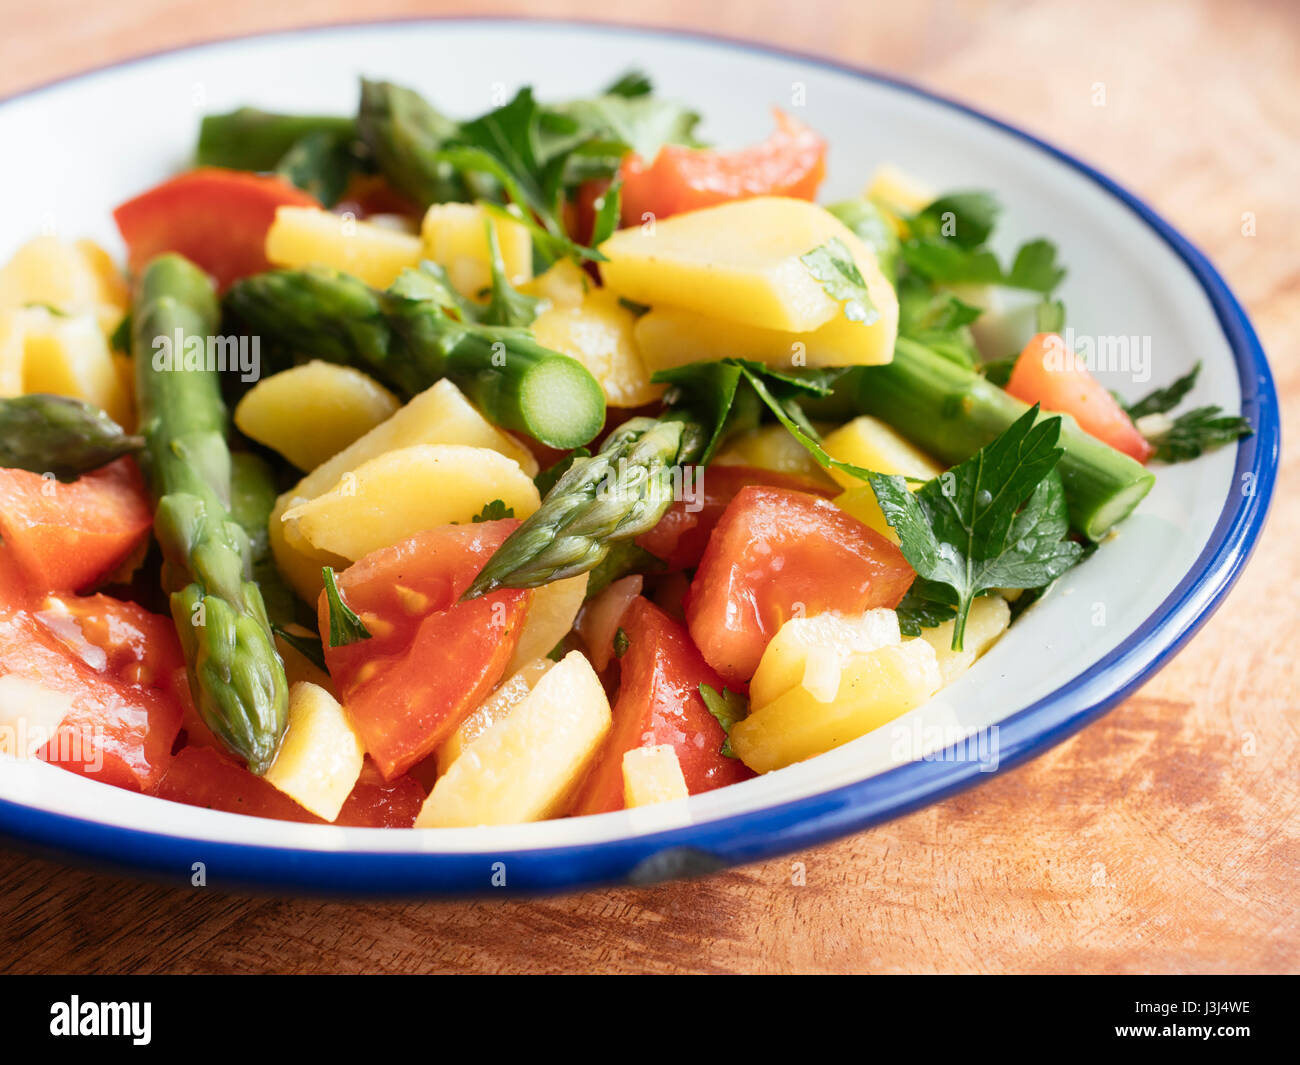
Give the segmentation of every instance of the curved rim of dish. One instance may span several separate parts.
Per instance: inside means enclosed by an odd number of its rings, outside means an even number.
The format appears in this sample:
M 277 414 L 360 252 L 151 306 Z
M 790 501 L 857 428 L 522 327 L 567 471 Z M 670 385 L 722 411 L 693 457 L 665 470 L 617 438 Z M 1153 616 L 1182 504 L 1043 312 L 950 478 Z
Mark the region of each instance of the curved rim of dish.
M 648 883 L 711 872 L 788 853 L 850 834 L 940 800 L 1044 753 L 1117 705 L 1173 657 L 1218 607 L 1247 562 L 1264 527 L 1275 484 L 1280 444 L 1280 410 L 1271 372 L 1255 330 L 1227 283 L 1199 250 L 1139 197 L 1073 155 L 1001 119 L 901 78 L 810 53 L 714 33 L 589 20 L 486 15 L 373 19 L 236 35 L 134 56 L 33 86 L 0 99 L 0 106 L 90 77 L 163 57 L 258 40 L 417 25 L 501 25 L 572 28 L 592 32 L 693 41 L 810 64 L 926 99 L 1024 141 L 1092 181 L 1129 209 L 1164 241 L 1191 270 L 1209 301 L 1232 351 L 1240 383 L 1242 413 L 1256 430 L 1237 444 L 1234 484 L 1206 545 L 1183 580 L 1128 638 L 1089 669 L 998 724 L 999 760 L 994 772 L 953 748 L 825 792 L 696 824 L 611 840 L 531 849 L 451 852 L 419 848 L 397 851 L 328 850 L 248 843 L 228 843 L 112 825 L 0 799 L 0 835 L 36 848 L 134 872 L 189 879 L 193 856 L 201 849 L 213 886 L 369 895 L 532 894 L 620 883 Z M 489 888 L 498 863 L 508 863 L 508 880 Z

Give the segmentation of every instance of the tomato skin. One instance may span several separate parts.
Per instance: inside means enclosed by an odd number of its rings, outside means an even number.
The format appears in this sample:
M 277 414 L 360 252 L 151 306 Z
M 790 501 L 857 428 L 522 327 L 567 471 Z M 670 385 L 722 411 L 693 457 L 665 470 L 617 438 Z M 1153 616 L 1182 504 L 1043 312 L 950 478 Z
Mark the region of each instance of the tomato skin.
M 178 803 L 251 816 L 303 823 L 326 824 L 323 820 L 299 805 L 264 779 L 253 774 L 226 753 L 208 747 L 186 747 L 175 756 L 157 790 L 157 797 Z M 385 782 L 371 763 L 367 762 L 358 781 L 333 824 L 360 827 L 413 827 L 425 793 L 411 777 L 402 776 L 391 782 Z
M 269 268 L 264 252 L 265 239 L 279 206 L 321 206 L 314 197 L 277 177 L 205 166 L 183 173 L 118 206 L 113 215 L 128 249 L 129 268 L 136 274 L 155 256 L 165 252 L 178 252 L 209 273 L 223 291 L 234 281 Z
M 702 558 L 685 602 L 688 628 L 708 663 L 735 689 L 749 682 L 769 641 L 786 620 L 799 614 L 810 616 L 831 611 L 854 614 L 881 607 L 895 608 L 916 576 L 897 546 L 824 499 L 809 493 L 751 485 L 740 490 L 719 520 Z
M 777 129 L 765 142 L 730 152 L 665 144 L 650 164 L 633 154 L 624 160 L 620 170 L 622 181 L 621 221 L 623 226 L 641 225 L 647 213 L 661 220 L 674 214 L 756 196 L 781 196 L 813 200 L 824 176 L 827 144 L 819 135 L 796 120 L 774 108 Z
M 134 460 L 127 456 L 65 484 L 28 471 L 0 468 L 0 536 L 8 553 L 36 590 L 75 591 L 89 586 L 106 577 L 147 538 L 152 524 L 152 507 L 141 476 Z
M 697 474 L 704 498 L 691 505 L 699 508 L 691 511 L 686 501 L 676 500 L 654 528 L 636 538 L 637 545 L 664 561 L 669 570 L 692 569 L 699 563 L 713 529 L 737 493 L 746 486 L 763 485 L 801 491 L 829 498 L 839 492 L 839 488 L 827 488 L 795 475 L 762 468 L 737 465 L 712 465 Z
M 620 663 L 621 685 L 613 710 L 613 728 L 576 802 L 574 812 L 577 816 L 624 809 L 623 754 L 634 748 L 667 744 L 675 749 L 690 795 L 741 781 L 754 775 L 741 761 L 720 754 L 726 735 L 705 704 L 698 687 L 705 683 L 721 692 L 724 683 L 705 661 L 684 627 L 644 598 L 636 598 L 620 619 L 629 642 Z
M 137 605 L 102 596 L 80 597 L 51 596 L 25 607 L 8 609 L 0 623 L 0 674 L 14 674 L 71 697 L 73 707 L 50 739 L 35 756 L 98 781 L 133 791 L 152 792 L 166 770 L 189 698 L 183 655 L 170 619 L 149 613 Z
M 1071 414 L 1082 430 L 1144 464 L 1154 453 L 1154 449 L 1138 430 L 1127 413 L 1105 387 L 1093 377 L 1082 360 L 1069 351 L 1058 334 L 1041 333 L 1032 338 L 1018 358 L 1006 386 L 1007 393 L 1029 404 L 1039 403 L 1043 410 Z
M 574 202 L 570 205 L 572 209 L 572 221 L 570 235 L 578 243 L 585 245 L 593 236 L 597 211 L 596 202 L 608 191 L 612 182 L 607 177 L 585 180 L 578 188 Z
M 498 683 L 515 649 L 532 594 L 526 590 L 506 589 L 463 603 L 458 601 L 489 557 L 519 523 L 513 519 L 460 526 L 445 526 L 425 531 L 358 561 L 338 575 L 338 586 L 347 605 L 360 616 L 373 637 L 338 648 L 325 647 L 326 662 L 340 697 L 364 744 L 387 780 L 402 774 L 433 751 Z M 318 605 L 321 632 L 329 633 L 329 602 L 323 592 Z

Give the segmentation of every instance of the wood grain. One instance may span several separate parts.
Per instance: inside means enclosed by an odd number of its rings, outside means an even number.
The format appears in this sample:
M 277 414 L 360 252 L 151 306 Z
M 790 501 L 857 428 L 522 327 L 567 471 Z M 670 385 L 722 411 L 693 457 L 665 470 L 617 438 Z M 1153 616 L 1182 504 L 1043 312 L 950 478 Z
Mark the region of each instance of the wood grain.
M 171 890 L 0 852 L 0 970 L 16 972 L 673 972 L 844 971 L 1095 972 L 1294 971 L 1300 968 L 1300 739 L 1297 734 L 1300 555 L 1300 471 L 1288 453 L 1269 527 L 1252 565 L 1224 607 L 1170 667 L 1109 716 L 1043 757 L 966 794 L 845 841 L 697 882 L 528 902 L 385 904 L 237 897 Z M 1145 197 L 1211 255 L 1251 313 L 1272 360 L 1291 426 L 1300 404 L 1300 266 L 1293 249 L 1300 222 L 1300 6 L 1288 3 L 976 2 L 912 3 L 624 2 L 618 18 L 749 36 L 894 72 L 1004 116 L 1091 160 Z M 349 2 L 139 0 L 89 7 L 80 0 L 0 0 L 0 94 L 123 57 L 210 37 L 362 16 Z M 591 1 L 512 0 L 493 11 L 610 18 L 611 6 Z M 459 5 L 378 2 L 366 5 L 367 16 L 449 12 Z M 1242 235 L 1243 212 L 1255 214 L 1256 236 Z M 1091 103 L 1098 82 L 1106 85 L 1106 107 Z

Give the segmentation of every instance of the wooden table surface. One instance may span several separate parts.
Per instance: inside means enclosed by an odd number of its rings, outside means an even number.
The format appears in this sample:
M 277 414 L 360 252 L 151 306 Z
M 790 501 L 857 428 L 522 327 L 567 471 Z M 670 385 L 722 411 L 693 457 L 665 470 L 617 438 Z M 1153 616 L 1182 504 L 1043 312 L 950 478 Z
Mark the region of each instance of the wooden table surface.
M 1232 597 L 1171 665 L 1110 715 L 1046 755 L 955 798 L 845 841 L 690 883 L 591 893 L 536 902 L 366 903 L 242 897 L 167 889 L 0 851 L 0 972 L 850 971 L 1103 972 L 1294 971 L 1300 968 L 1300 739 L 1297 734 L 1300 555 L 1300 475 L 1292 452 L 1285 464 L 1267 532 Z M 1080 2 L 815 2 L 512 0 L 487 10 L 620 19 L 753 37 L 897 73 L 1019 123 L 1093 162 L 1144 197 L 1210 255 L 1248 308 L 1271 358 L 1291 426 L 1300 404 L 1300 197 L 1300 6 L 1292 3 Z M 127 56 L 217 36 L 363 17 L 363 8 L 344 2 L 141 0 L 90 6 L 82 0 L 0 0 L 0 95 Z M 364 16 L 456 12 L 470 5 L 372 0 Z M 1091 103 L 1097 82 L 1106 85 L 1106 106 Z M 1256 218 L 1255 236 L 1242 235 L 1245 211 Z

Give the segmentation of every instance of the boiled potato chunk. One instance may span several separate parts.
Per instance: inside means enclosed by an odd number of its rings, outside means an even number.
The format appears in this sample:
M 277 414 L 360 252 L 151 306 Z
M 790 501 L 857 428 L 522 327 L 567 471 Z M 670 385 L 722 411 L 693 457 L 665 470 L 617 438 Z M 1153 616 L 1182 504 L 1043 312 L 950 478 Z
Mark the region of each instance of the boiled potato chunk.
M 539 314 L 532 324 L 531 329 L 538 343 L 545 347 L 568 355 L 582 363 L 600 383 L 609 405 L 617 407 L 636 407 L 652 402 L 663 394 L 663 386 L 650 383 L 650 374 L 639 352 L 634 335 L 638 316 L 621 304 L 615 293 L 601 289 L 591 291 L 579 306 L 555 306 Z
M 300 469 L 310 471 L 357 440 L 395 413 L 400 404 L 392 393 L 365 374 L 353 368 L 315 360 L 263 379 L 245 394 L 234 411 L 235 424 L 248 437 L 275 450 Z
M 0 310 L 0 397 L 18 396 L 23 393 L 23 367 L 27 313 L 20 309 Z
M 0 309 L 40 305 L 54 307 L 67 314 L 91 314 L 106 334 L 115 329 L 130 302 L 126 282 L 106 251 L 90 240 L 68 242 L 54 236 L 41 236 L 23 245 L 0 271 Z
M 541 274 L 518 287 L 520 291 L 526 295 L 545 301 L 547 306 L 542 309 L 557 308 L 571 308 L 580 306 L 593 285 L 587 273 L 571 259 L 566 258 L 559 260 Z
M 674 746 L 664 745 L 636 748 L 625 752 L 622 762 L 624 785 L 625 807 L 630 809 L 689 797 L 688 789 Z
M 23 312 L 24 322 L 22 389 L 25 393 L 44 392 L 77 398 L 101 408 L 120 424 L 130 428 L 133 424 L 132 397 L 117 368 L 106 336 L 93 313 L 71 315 L 55 314 L 43 307 L 32 307 Z
M 532 278 L 532 244 L 530 232 L 523 224 L 506 219 L 476 204 L 446 203 L 429 206 L 422 224 L 423 252 L 425 257 L 443 266 L 453 286 L 463 295 L 472 299 L 481 299 L 491 284 L 491 261 L 486 225 L 489 221 L 494 226 L 507 278 L 511 285 L 517 286 Z
M 337 555 L 313 549 L 302 536 L 287 528 L 282 520 L 287 509 L 317 497 L 335 487 L 344 476 L 370 460 L 397 449 L 419 444 L 458 444 L 492 449 L 516 462 L 530 478 L 538 472 L 537 460 L 523 445 L 488 422 L 451 381 L 445 379 L 411 399 L 391 417 L 312 471 L 292 490 L 279 498 L 270 520 L 270 544 L 279 569 L 299 595 L 314 605 L 323 587 L 320 570 L 324 564 L 338 569 L 348 561 Z
M 298 534 L 313 548 L 355 561 L 377 549 L 395 544 L 425 529 L 456 522 L 469 522 L 491 501 L 499 499 L 521 520 L 540 506 L 539 493 L 531 478 L 512 460 L 490 449 L 456 445 L 423 444 L 391 451 L 360 465 L 326 493 L 287 509 L 282 517 L 290 535 Z
M 526 697 L 503 719 L 473 741 L 437 781 L 416 822 L 416 827 L 463 827 L 531 822 L 562 814 L 611 726 L 611 712 L 605 692 L 586 657 L 573 651 L 541 677 Z
M 467 746 L 494 725 L 503 720 L 528 694 L 546 672 L 556 664 L 550 658 L 541 657 L 534 659 L 514 672 L 507 670 L 507 677 L 461 724 L 457 729 L 438 749 L 436 756 L 437 773 L 444 775 L 450 766 L 464 751 Z
M 420 237 L 316 208 L 281 206 L 266 236 L 265 255 L 273 265 L 285 267 L 326 266 L 348 273 L 377 288 L 388 288 L 404 269 L 417 267 L 421 258 L 422 246 Z
M 891 609 L 875 609 L 853 617 L 833 613 L 791 618 L 783 624 L 766 648 L 750 686 L 751 705 L 761 708 L 800 684 L 824 702 L 831 702 L 839 688 L 841 672 L 853 656 L 901 642 L 897 615 Z
M 929 480 L 943 473 L 943 467 L 900 435 L 897 431 L 879 419 L 863 415 L 825 435 L 822 442 L 826 451 L 836 459 L 880 473 Z M 851 474 L 832 468 L 829 473 L 843 488 L 852 488 L 864 483 Z
M 274 763 L 264 776 L 266 780 L 307 810 L 327 821 L 334 821 L 355 785 L 363 766 L 364 750 L 342 707 L 328 691 L 315 684 L 299 682 L 292 685 L 289 692 L 288 725 Z
M 971 606 L 963 636 L 963 648 L 960 652 L 951 649 L 955 619 L 935 627 L 922 629 L 921 637 L 934 649 L 945 685 L 951 684 L 996 642 L 1010 624 L 1010 609 L 1007 601 L 1000 596 L 992 595 L 975 599 Z
M 944 683 L 933 649 L 925 640 L 917 639 L 852 656 L 843 671 L 838 689 L 832 701 L 826 703 L 800 684 L 732 726 L 730 741 L 733 751 L 753 770 L 764 773 L 818 755 L 858 738 L 926 702 Z
M 550 653 L 571 630 L 585 599 L 590 574 L 581 574 L 574 577 L 550 582 L 535 589 L 527 613 L 515 652 L 505 671 L 508 676 L 531 661 Z
M 654 372 L 696 361 L 740 357 L 788 368 L 872 365 L 891 362 L 897 332 L 898 308 L 895 293 L 883 275 L 863 269 L 869 292 L 880 315 L 870 324 L 854 321 L 840 314 L 810 332 L 794 332 L 766 329 L 668 305 L 657 306 L 636 321 L 635 340 L 647 367 Z
M 857 487 L 852 488 L 835 497 L 832 501 L 835 505 L 859 521 L 895 544 L 901 543 L 898 534 L 886 520 L 871 486 L 866 483 L 859 482 Z
M 918 213 L 936 199 L 936 193 L 921 182 L 892 164 L 885 164 L 878 167 L 864 191 L 864 196 L 885 210 L 895 228 L 901 236 L 907 236 L 906 218 Z
M 850 249 L 869 286 L 880 271 L 871 252 L 836 218 L 816 204 L 793 198 L 757 197 L 690 212 L 648 225 L 619 230 L 599 247 L 608 260 L 600 265 L 603 282 L 614 292 L 653 307 L 666 305 L 735 323 L 790 333 L 810 333 L 844 313 L 840 303 L 830 297 L 799 257 L 836 237 Z
M 754 467 L 799 476 L 827 487 L 834 487 L 835 483 L 817 461 L 799 441 L 781 425 L 769 425 L 740 433 L 730 439 L 713 461 L 719 465 L 737 465 Z

